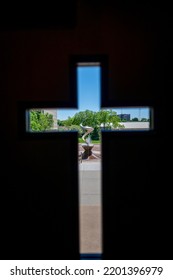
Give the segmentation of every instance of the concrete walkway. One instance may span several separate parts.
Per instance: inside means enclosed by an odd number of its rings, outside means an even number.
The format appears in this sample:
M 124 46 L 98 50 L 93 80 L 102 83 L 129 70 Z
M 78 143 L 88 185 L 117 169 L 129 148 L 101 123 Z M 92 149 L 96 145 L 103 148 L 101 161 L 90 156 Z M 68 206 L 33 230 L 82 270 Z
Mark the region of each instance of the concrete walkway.
M 101 253 L 102 251 L 101 228 L 102 224 L 101 223 L 101 159 L 93 159 L 91 160 L 83 160 L 82 163 L 79 163 L 79 178 L 80 210 L 80 253 Z

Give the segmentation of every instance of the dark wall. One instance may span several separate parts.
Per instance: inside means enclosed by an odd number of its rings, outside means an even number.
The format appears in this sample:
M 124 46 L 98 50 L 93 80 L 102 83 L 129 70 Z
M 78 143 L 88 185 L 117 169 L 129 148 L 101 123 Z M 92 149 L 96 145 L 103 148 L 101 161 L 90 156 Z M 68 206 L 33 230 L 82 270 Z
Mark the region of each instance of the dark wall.
M 98 1 L 94 1 L 90 4 L 84 1 L 76 1 L 73 7 L 75 12 L 66 21 L 69 9 L 62 5 L 59 10 L 64 16 L 59 17 L 59 21 L 54 17 L 52 23 L 36 13 L 34 17 L 23 17 L 24 24 L 16 22 L 17 16 L 10 21 L 1 20 L 1 41 L 0 45 L 1 65 L 1 137 L 2 143 L 1 192 L 1 211 L 2 227 L 1 234 L 7 245 L 5 251 L 1 250 L 1 258 L 40 258 L 78 258 L 78 244 L 77 175 L 73 176 L 77 168 L 77 136 L 58 136 L 48 139 L 30 139 L 20 138 L 18 134 L 20 121 L 18 111 L 20 102 L 45 102 L 58 103 L 71 101 L 71 93 L 69 79 L 69 56 L 74 55 L 85 55 L 104 54 L 108 55 L 109 73 L 108 91 L 106 97 L 107 105 L 114 106 L 144 105 L 154 107 L 155 125 L 154 143 L 148 139 L 148 146 L 142 152 L 149 164 L 152 177 L 150 188 L 155 187 L 151 192 L 156 191 L 155 181 L 158 175 L 157 169 L 155 165 L 155 156 L 157 156 L 157 165 L 159 172 L 165 168 L 165 153 L 168 149 L 169 140 L 166 133 L 168 126 L 165 116 L 167 112 L 168 100 L 168 94 L 164 91 L 166 82 L 165 71 L 166 58 L 165 53 L 167 38 L 167 22 L 166 13 L 163 7 L 149 5 L 127 6 L 119 4 L 113 5 L 108 1 L 103 5 Z M 117 164 L 118 160 L 123 157 L 125 162 L 130 156 L 132 147 L 136 156 L 141 142 L 143 149 L 145 139 L 135 140 L 135 144 L 126 145 L 130 136 L 126 135 L 126 140 L 111 138 L 105 139 L 105 143 L 110 147 L 108 151 L 105 147 L 103 157 L 109 162 L 110 170 L 105 169 L 104 185 L 103 185 L 105 197 L 110 200 L 106 187 L 112 188 L 114 180 L 114 172 L 118 169 L 118 173 L 122 172 Z M 111 213 L 115 220 L 118 214 L 112 203 L 110 211 L 105 207 L 104 220 Z M 112 238 L 110 223 L 105 234 L 105 239 Z M 123 155 L 119 153 L 115 155 L 114 149 L 117 145 L 123 149 Z M 162 190 L 165 196 L 165 191 L 170 195 L 166 180 Z M 24 250 L 22 238 L 25 242 L 29 242 L 28 253 Z M 52 249 L 54 241 L 57 249 L 60 248 L 58 255 Z M 109 251 L 111 245 L 105 242 L 105 252 Z M 157 212 L 152 212 L 152 217 L 159 221 Z M 139 155 L 138 160 L 141 164 L 141 169 L 146 169 Z M 48 220 L 51 220 L 51 231 L 46 225 Z M 64 232 L 58 222 L 59 218 L 63 224 Z M 129 183 L 133 185 L 134 178 L 129 178 Z M 119 238 L 123 240 L 126 236 L 119 234 Z M 147 211 L 147 217 L 143 211 L 143 215 L 147 218 L 151 214 Z M 43 245 L 48 254 L 43 254 Z M 122 255 L 119 248 L 117 258 Z M 145 184 L 149 189 L 148 182 L 145 178 Z M 112 258 L 115 257 L 113 253 L 108 256 Z M 161 225 L 165 216 L 162 214 Z M 163 205 L 162 200 L 156 204 Z M 32 251 L 30 246 L 32 243 L 34 247 Z M 105 206 L 109 201 L 104 200 Z M 129 251 L 125 256 L 130 257 Z M 168 174 L 164 170 L 164 177 Z M 114 242 L 113 252 L 116 250 Z M 128 193 L 126 187 L 123 191 Z M 127 185 L 126 179 L 123 186 Z M 50 248 L 48 242 L 52 242 Z M 135 193 L 137 186 L 135 182 Z M 66 216 L 64 223 L 64 212 Z M 129 143 L 133 143 L 131 138 Z M 68 203 L 63 202 L 67 199 Z M 142 224 L 140 230 L 142 233 Z

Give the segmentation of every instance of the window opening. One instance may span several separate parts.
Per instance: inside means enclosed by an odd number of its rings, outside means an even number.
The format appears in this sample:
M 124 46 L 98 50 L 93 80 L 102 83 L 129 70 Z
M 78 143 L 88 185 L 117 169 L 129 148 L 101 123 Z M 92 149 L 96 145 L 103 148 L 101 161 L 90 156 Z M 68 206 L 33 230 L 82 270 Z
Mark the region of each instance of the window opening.
M 79 194 L 80 200 L 79 204 L 80 212 L 79 218 L 80 224 L 80 253 L 82 258 L 86 255 L 90 255 L 94 254 L 98 256 L 102 255 L 102 216 L 101 193 L 101 162 L 102 158 L 101 151 L 101 130 L 119 131 L 128 130 L 132 131 L 137 130 L 151 130 L 153 127 L 153 109 L 150 107 L 125 107 L 109 108 L 100 109 L 101 81 L 101 67 L 100 63 L 89 63 L 81 62 L 76 64 L 78 103 L 78 109 L 52 108 L 29 108 L 29 117 L 28 132 L 32 133 L 37 132 L 57 132 L 78 131 L 78 154 L 79 186 Z

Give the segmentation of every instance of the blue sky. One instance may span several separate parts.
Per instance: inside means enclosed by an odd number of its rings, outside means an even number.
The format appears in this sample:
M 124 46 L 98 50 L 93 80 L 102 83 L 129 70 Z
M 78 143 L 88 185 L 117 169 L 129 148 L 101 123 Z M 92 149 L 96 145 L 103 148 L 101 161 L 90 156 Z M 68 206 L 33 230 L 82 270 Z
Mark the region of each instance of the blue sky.
M 80 111 L 85 111 L 86 109 L 91 110 L 96 112 L 100 110 L 101 109 L 100 104 L 100 70 L 101 70 L 99 66 L 90 66 L 92 67 L 86 66 L 81 66 L 77 68 L 77 76 L 78 98 L 78 109 L 58 109 L 57 112 L 57 118 L 61 120 L 64 120 L 70 117 L 74 116 L 74 114 Z M 131 114 L 131 118 L 137 117 L 138 118 L 149 118 L 149 112 L 147 108 L 128 108 L 130 109 L 124 108 L 117 108 L 119 109 L 112 108 L 113 110 L 117 112 L 117 114 Z

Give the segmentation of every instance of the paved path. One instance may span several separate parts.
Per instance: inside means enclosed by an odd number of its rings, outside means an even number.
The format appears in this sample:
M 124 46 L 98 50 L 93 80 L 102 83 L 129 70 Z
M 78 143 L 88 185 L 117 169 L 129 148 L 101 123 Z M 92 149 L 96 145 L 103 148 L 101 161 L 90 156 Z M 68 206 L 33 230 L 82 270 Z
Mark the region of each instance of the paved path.
M 80 209 L 80 253 L 102 253 L 101 228 L 101 170 L 101 161 L 97 159 L 98 160 L 86 160 L 79 164 L 79 177 Z
M 79 175 L 80 195 L 80 203 L 83 205 L 100 205 L 101 193 L 101 163 L 100 161 L 98 162 L 91 162 L 93 163 L 87 162 L 82 162 L 79 166 L 79 171 L 80 169 Z

